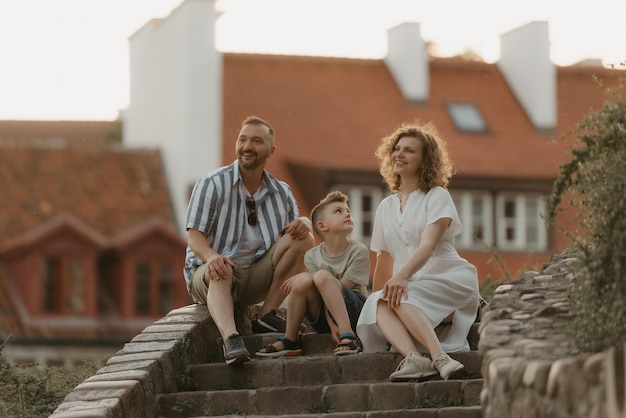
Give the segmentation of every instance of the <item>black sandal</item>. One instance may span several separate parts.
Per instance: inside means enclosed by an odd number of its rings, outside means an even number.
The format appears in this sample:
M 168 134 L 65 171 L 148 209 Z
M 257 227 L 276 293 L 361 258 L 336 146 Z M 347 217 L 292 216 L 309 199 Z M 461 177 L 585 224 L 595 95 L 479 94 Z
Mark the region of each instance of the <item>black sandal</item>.
M 255 354 L 260 357 L 264 357 L 273 358 L 287 356 L 298 356 L 302 354 L 302 348 L 301 341 L 294 341 L 290 340 L 283 336 L 281 336 L 277 339 L 283 343 L 283 350 L 278 350 L 273 344 L 267 345 L 261 349 L 266 351 L 259 351 Z
M 336 356 L 341 356 L 345 355 L 356 354 L 362 352 L 363 348 L 362 344 L 358 336 L 353 333 L 344 333 L 339 335 L 339 341 L 341 341 L 337 344 L 333 353 Z M 341 340 L 351 340 L 346 343 L 342 343 Z M 349 349 L 339 349 L 345 347 Z

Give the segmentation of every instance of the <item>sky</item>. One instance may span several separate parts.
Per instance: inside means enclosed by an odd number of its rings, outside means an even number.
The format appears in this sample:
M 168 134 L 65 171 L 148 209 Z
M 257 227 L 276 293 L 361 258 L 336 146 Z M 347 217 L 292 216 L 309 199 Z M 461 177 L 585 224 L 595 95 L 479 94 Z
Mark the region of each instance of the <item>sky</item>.
M 420 23 L 422 37 L 433 44 L 435 53 L 440 56 L 452 56 L 468 50 L 476 51 L 486 62 L 495 62 L 499 59 L 500 35 L 532 21 L 549 21 L 551 60 L 557 65 L 570 65 L 584 59 L 601 59 L 605 65 L 618 65 L 626 60 L 626 26 L 623 22 L 623 0 L 291 0 L 216 0 L 216 7 L 221 13 L 216 24 L 216 46 L 220 51 L 383 59 L 386 52 L 386 29 L 407 21 Z M 129 37 L 151 19 L 165 17 L 184 0 L 0 0 L 0 120 L 113 120 L 129 104 Z

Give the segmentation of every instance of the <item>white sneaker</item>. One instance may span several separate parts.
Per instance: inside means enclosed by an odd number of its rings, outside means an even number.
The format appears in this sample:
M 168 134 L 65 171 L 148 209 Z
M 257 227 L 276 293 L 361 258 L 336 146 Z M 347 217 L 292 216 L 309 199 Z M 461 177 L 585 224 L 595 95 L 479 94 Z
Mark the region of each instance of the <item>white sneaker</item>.
M 462 373 L 464 369 L 464 365 L 456 360 L 451 358 L 446 354 L 441 354 L 435 358 L 432 362 L 432 367 L 436 368 L 439 372 L 440 376 L 444 379 L 459 377 Z
M 436 375 L 437 374 L 437 370 L 433 368 L 432 364 L 429 358 L 413 353 L 409 353 L 400 363 L 395 371 L 390 376 L 390 381 L 395 382 L 402 382 L 414 380 L 421 381 Z

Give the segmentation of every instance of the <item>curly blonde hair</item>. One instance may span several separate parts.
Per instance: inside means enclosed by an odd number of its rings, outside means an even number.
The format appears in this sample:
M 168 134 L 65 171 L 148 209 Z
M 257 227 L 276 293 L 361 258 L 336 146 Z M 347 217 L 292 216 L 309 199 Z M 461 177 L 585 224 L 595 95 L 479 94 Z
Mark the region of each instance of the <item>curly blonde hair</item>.
M 394 174 L 392 158 L 392 154 L 399 140 L 404 137 L 414 137 L 423 143 L 422 163 L 419 171 L 419 189 L 425 193 L 435 186 L 447 187 L 453 174 L 453 168 L 447 150 L 446 143 L 440 138 L 436 129 L 432 123 L 421 124 L 417 122 L 413 123 L 403 123 L 392 133 L 382 139 L 375 153 L 380 163 L 380 173 L 392 192 L 399 192 L 402 187 L 400 175 Z

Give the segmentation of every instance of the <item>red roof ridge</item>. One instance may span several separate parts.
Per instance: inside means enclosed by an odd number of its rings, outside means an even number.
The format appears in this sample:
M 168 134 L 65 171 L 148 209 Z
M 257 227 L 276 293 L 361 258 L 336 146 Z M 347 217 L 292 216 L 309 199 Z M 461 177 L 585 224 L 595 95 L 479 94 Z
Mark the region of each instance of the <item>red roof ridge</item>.
M 383 59 L 371 58 L 357 58 L 333 56 L 305 55 L 258 53 L 236 52 L 224 52 L 223 54 L 225 58 L 259 60 L 267 60 L 292 62 L 296 61 L 307 62 L 348 63 L 364 64 L 365 63 L 379 63 L 383 61 Z
M 62 212 L 39 224 L 27 232 L 23 236 L 7 241 L 0 252 L 7 255 L 12 252 L 18 251 L 23 248 L 38 242 L 49 236 L 54 236 L 56 232 L 65 227 L 69 227 L 93 243 L 96 247 L 105 248 L 109 240 L 104 236 L 80 219 L 72 214 L 67 212 Z
M 110 245 L 114 247 L 119 248 L 128 245 L 153 232 L 159 232 L 166 236 L 170 240 L 184 245 L 186 242 L 178 232 L 173 227 L 170 222 L 157 215 L 142 222 L 134 225 L 130 228 L 118 234 L 110 240 Z

